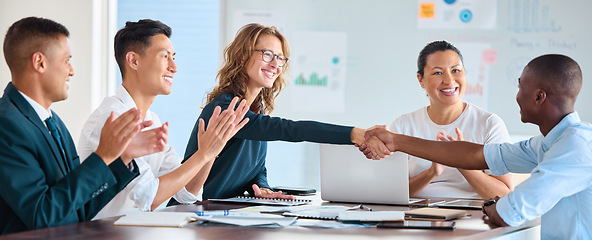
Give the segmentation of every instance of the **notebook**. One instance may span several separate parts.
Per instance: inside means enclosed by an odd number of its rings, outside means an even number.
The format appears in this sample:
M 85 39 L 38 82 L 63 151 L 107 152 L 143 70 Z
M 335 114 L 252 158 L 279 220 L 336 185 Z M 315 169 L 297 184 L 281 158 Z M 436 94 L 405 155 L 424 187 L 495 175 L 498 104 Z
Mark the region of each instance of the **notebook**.
M 218 202 L 244 203 L 247 204 L 270 205 L 277 206 L 294 206 L 306 204 L 310 203 L 313 200 L 305 199 L 287 199 L 271 198 L 249 197 L 237 196 L 237 197 L 222 199 L 209 199 L 207 200 Z
M 405 218 L 411 220 L 421 220 L 440 221 L 444 221 L 457 218 L 467 216 L 467 212 L 464 210 L 449 209 L 433 208 L 426 207 L 424 208 L 415 209 L 405 212 Z
M 405 213 L 404 211 L 347 211 L 339 213 L 339 214 L 337 219 L 342 222 L 387 222 L 404 221 Z
M 408 205 L 410 202 L 409 196 L 408 175 L 408 155 L 401 152 L 396 152 L 384 159 L 380 160 L 375 160 L 367 159 L 356 147 L 349 145 L 336 145 L 320 144 L 321 199 L 329 201 L 343 202 Z
M 196 219 L 202 221 L 221 224 L 226 224 L 239 226 L 262 227 L 284 227 L 288 226 L 292 224 L 296 221 L 297 217 L 287 217 L 279 216 L 275 215 L 263 214 L 256 212 L 250 212 L 246 214 L 244 212 L 241 214 L 222 216 L 197 216 Z
M 283 216 L 294 217 L 309 219 L 334 220 L 336 220 L 340 213 L 352 209 L 345 206 L 299 206 L 291 209 L 287 211 L 282 214 Z
M 197 220 L 197 214 L 190 212 L 160 212 L 157 211 L 153 212 L 143 212 L 131 213 L 124 216 L 115 221 L 113 225 L 126 226 L 137 226 L 160 227 L 182 227 L 188 223 L 192 222 Z

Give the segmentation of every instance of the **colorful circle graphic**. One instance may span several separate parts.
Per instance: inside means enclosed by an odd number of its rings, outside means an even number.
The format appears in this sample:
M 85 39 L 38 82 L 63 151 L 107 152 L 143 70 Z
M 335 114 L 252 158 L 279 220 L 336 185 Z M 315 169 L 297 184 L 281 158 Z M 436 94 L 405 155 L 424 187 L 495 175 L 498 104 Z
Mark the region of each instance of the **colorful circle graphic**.
M 461 9 L 459 16 L 461 21 L 465 23 L 467 23 L 471 21 L 473 17 L 473 15 L 471 11 L 467 9 L 463 9 L 462 11 Z

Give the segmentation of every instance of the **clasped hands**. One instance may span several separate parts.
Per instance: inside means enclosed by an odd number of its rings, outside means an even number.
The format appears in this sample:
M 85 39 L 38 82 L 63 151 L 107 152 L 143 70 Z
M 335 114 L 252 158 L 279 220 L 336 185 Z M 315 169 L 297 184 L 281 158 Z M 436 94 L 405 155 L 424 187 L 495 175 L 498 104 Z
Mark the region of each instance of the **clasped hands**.
M 368 159 L 379 160 L 386 157 L 390 155 L 394 152 L 399 150 L 399 147 L 397 145 L 396 138 L 397 134 L 390 132 L 385 125 L 377 125 L 365 131 L 364 142 L 361 144 L 355 144 L 359 149 Z M 457 136 L 457 138 L 448 135 L 444 132 L 440 132 L 437 137 L 436 141 L 460 141 L 464 140 L 462 132 L 459 128 L 455 129 Z
M 364 138 L 364 142 L 360 144 L 356 143 L 355 145 L 368 159 L 379 160 L 388 156 L 392 154 L 396 150 L 394 142 L 392 138 L 393 133 L 389 131 L 385 125 L 377 125 L 366 130 Z

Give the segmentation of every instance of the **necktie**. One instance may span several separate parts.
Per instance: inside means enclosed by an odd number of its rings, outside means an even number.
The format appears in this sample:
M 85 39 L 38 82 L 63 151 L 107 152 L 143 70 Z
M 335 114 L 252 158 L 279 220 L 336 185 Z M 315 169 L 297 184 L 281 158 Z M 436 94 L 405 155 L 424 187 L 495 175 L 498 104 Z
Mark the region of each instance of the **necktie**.
M 45 120 L 45 122 L 53 138 L 57 144 L 59 148 L 62 158 L 67 166 L 68 166 L 65 155 L 65 151 L 62 144 L 61 137 L 57 128 L 51 116 Z

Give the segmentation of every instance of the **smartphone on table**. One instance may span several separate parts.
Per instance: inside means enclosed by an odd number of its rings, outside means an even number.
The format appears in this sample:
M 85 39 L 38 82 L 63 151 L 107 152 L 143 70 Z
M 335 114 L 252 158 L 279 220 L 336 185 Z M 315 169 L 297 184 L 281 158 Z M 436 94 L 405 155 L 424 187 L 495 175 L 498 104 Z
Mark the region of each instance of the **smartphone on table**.
M 316 190 L 311 188 L 301 188 L 293 187 L 278 186 L 272 188 L 276 191 L 280 191 L 280 190 L 284 193 L 290 195 L 306 195 L 316 193 Z

